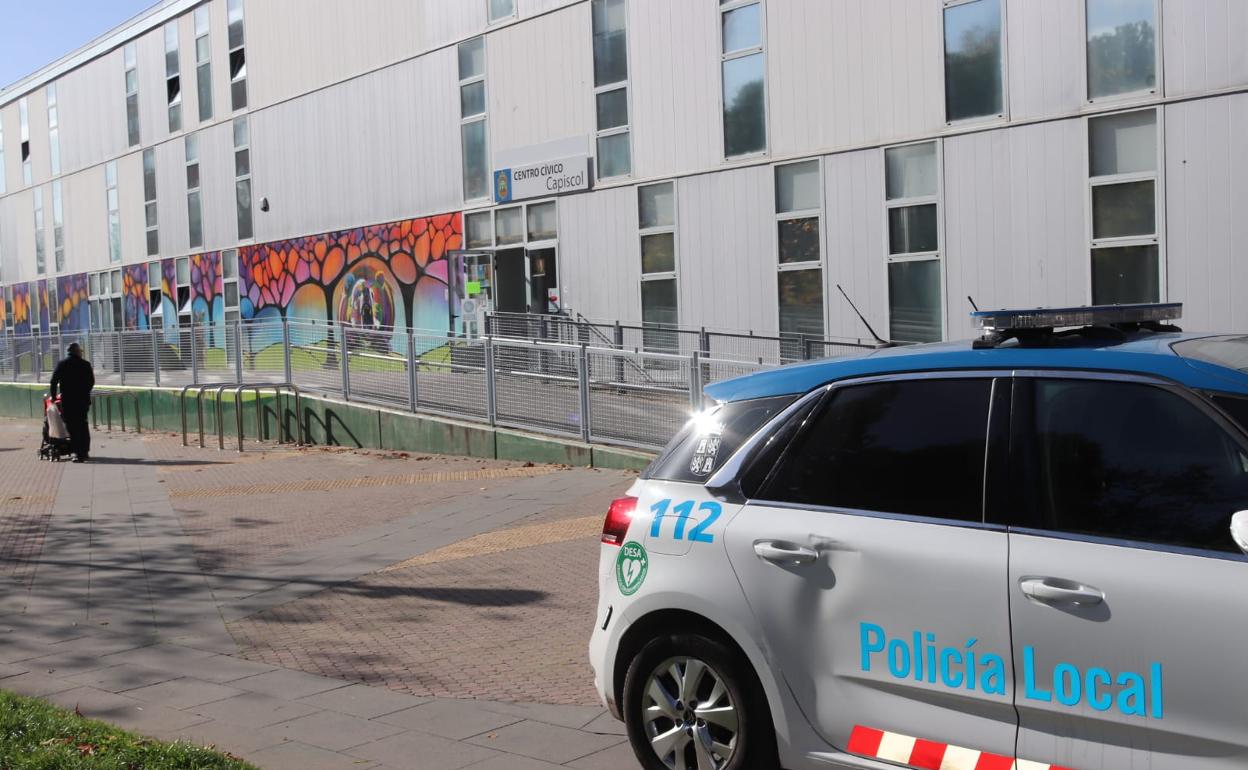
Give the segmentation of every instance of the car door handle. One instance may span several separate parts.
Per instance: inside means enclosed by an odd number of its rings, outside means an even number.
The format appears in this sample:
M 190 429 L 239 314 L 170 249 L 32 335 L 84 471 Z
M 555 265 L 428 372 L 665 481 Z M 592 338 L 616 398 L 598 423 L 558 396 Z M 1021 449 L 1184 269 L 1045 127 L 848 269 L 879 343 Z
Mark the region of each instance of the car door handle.
M 767 561 L 779 564 L 787 564 L 802 565 L 812 563 L 818 559 L 818 552 L 812 549 L 781 541 L 757 541 L 754 545 L 754 550 L 757 556 Z
M 1081 606 L 1088 606 L 1100 604 L 1106 599 L 1104 593 L 1097 588 L 1072 581 L 1049 577 L 1028 577 L 1020 580 L 1020 588 L 1026 596 L 1040 602 L 1050 604 L 1071 604 Z

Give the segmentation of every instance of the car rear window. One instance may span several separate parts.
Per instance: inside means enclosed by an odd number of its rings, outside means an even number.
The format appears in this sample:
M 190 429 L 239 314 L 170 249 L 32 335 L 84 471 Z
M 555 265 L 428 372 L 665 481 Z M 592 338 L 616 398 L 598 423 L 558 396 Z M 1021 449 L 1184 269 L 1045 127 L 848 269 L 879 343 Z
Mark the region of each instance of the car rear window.
M 730 402 L 705 411 L 689 420 L 664 451 L 645 471 L 643 478 L 670 481 L 704 483 L 752 435 L 772 417 L 781 412 L 796 399 L 796 394 L 776 397 Z
M 1214 402 L 1234 419 L 1247 434 L 1248 432 L 1248 398 L 1225 395 L 1213 395 Z
M 1248 373 L 1248 335 L 1224 335 L 1183 341 L 1173 345 L 1173 350 L 1182 357 L 1202 361 Z

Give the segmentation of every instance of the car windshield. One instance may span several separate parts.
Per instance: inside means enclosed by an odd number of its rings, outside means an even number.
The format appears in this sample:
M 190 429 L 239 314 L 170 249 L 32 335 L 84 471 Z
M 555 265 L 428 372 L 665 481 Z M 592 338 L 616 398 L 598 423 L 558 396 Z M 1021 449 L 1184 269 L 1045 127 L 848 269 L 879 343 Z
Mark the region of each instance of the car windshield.
M 1224 335 L 1183 341 L 1173 345 L 1174 351 L 1179 355 L 1190 359 L 1202 361 L 1248 373 L 1248 335 Z

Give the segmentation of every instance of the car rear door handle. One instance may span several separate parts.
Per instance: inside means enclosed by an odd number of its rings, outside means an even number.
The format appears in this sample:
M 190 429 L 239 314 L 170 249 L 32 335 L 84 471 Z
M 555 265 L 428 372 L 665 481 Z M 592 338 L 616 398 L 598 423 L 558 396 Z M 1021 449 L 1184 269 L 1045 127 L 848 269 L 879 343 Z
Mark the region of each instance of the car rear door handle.
M 1088 606 L 1100 604 L 1106 599 L 1104 593 L 1097 588 L 1072 581 L 1049 577 L 1027 577 L 1020 580 L 1020 588 L 1025 595 L 1037 601 L 1048 604 L 1071 604 L 1081 606 Z
M 812 549 L 781 541 L 757 541 L 754 545 L 754 550 L 757 556 L 767 561 L 780 564 L 802 565 L 812 563 L 818 559 L 818 552 Z

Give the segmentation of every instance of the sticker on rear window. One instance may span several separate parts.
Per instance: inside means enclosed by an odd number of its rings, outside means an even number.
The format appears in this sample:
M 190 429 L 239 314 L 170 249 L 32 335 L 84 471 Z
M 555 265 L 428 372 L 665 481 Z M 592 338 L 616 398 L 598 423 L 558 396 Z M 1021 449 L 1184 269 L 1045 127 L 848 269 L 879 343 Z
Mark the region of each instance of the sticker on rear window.
M 690 472 L 697 476 L 708 476 L 716 466 L 716 461 L 722 441 L 721 435 L 709 435 L 698 439 L 693 456 L 690 463 Z

